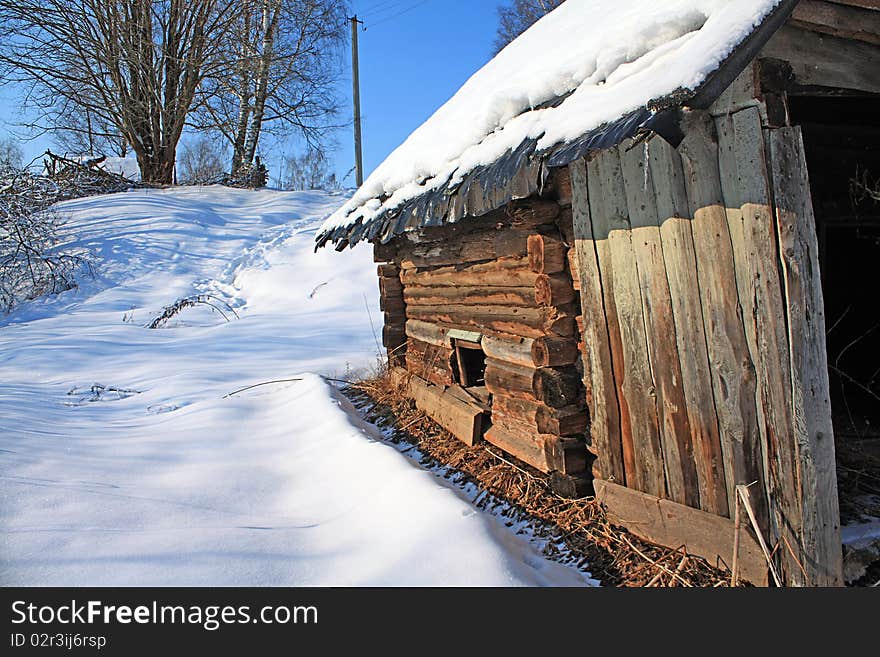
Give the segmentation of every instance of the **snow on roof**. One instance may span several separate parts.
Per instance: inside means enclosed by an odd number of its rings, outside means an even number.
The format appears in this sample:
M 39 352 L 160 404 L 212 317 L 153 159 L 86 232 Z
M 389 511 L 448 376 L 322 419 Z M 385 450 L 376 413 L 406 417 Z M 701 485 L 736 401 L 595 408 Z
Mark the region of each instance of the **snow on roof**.
M 369 177 L 353 197 L 323 223 L 319 242 L 335 229 L 370 222 L 433 190 L 454 187 L 476 168 L 491 164 L 527 140 L 536 140 L 538 153 L 566 144 L 588 132 L 680 90 L 695 90 L 782 1 L 772 0 L 568 0 L 532 26 L 471 77 L 458 92 L 405 140 Z

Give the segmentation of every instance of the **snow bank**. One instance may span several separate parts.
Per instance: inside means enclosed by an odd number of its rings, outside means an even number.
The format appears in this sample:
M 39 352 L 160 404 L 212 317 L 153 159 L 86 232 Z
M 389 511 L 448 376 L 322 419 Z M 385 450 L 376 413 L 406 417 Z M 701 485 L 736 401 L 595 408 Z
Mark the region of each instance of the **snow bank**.
M 455 183 L 479 166 L 490 164 L 527 139 L 538 139 L 538 150 L 569 142 L 591 130 L 678 89 L 695 89 L 754 28 L 779 4 L 780 0 L 666 0 L 660 3 L 643 0 L 568 0 L 533 26 L 473 75 L 463 87 L 374 171 L 355 195 L 325 222 L 321 232 L 373 218 L 447 182 Z M 543 103 L 565 96 L 557 107 L 541 108 Z
M 319 373 L 344 377 L 375 364 L 381 320 L 370 248 L 357 248 L 344 259 L 332 252 L 311 253 L 316 227 L 344 198 L 320 192 L 255 192 L 214 187 L 138 191 L 66 202 L 60 209 L 71 216 L 71 234 L 97 254 L 99 277 L 74 291 L 23 306 L 0 322 L 0 529 L 0 585 L 584 585 L 580 572 L 542 558 L 538 546 L 506 529 L 501 520 L 472 508 L 462 492 L 380 441 Z M 230 304 L 241 318 L 228 321 L 206 307 L 187 308 L 160 330 L 143 328 L 166 304 L 193 293 L 212 294 Z

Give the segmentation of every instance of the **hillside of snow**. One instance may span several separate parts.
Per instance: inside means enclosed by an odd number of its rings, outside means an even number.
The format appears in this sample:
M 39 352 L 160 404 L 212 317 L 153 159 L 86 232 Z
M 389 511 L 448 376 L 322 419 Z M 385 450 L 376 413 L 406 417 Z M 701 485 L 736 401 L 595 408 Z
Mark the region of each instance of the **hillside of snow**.
M 543 558 L 539 545 L 507 528 L 500 518 L 473 508 L 465 493 L 379 440 L 375 429 L 360 421 L 348 402 L 321 375 L 344 379 L 376 366 L 382 323 L 370 247 L 362 246 L 344 254 L 312 251 L 317 226 L 346 199 L 341 194 L 234 190 L 212 187 L 137 191 L 65 202 L 58 209 L 69 218 L 68 237 L 95 254 L 96 278 L 83 280 L 79 289 L 23 305 L 0 321 L 0 585 L 585 585 L 584 574 Z M 145 328 L 169 304 L 198 293 L 214 304 L 184 308 L 161 328 Z

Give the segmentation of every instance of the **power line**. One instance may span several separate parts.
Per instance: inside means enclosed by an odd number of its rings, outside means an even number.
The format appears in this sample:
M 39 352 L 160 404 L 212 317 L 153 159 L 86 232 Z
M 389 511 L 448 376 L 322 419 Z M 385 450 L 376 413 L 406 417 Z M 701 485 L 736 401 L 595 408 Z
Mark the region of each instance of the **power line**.
M 429 2 L 429 0 L 420 0 L 420 1 L 396 13 L 371 24 L 369 26 L 365 25 L 365 30 L 371 27 L 375 27 L 381 24 L 397 18 Z
M 389 9 L 389 5 L 396 5 L 403 4 L 407 0 L 386 0 L 376 3 L 365 9 L 363 9 L 360 15 L 363 16 L 370 15 L 374 13 L 380 13 Z

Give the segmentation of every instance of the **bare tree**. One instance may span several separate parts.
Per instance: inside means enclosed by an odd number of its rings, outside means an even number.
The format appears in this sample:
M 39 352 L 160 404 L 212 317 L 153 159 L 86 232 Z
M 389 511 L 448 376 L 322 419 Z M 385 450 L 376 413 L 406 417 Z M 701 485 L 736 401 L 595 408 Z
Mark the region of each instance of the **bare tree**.
M 184 143 L 178 161 L 179 180 L 181 184 L 187 184 L 194 185 L 215 183 L 222 179 L 225 173 L 224 154 L 215 142 L 205 136 L 201 136 Z
M 334 88 L 339 66 L 339 48 L 344 41 L 347 0 L 240 0 L 232 37 L 226 44 L 225 57 L 226 67 L 207 81 L 203 89 L 206 102 L 200 108 L 195 127 L 220 132 L 232 147 L 232 173 L 253 165 L 260 139 L 265 133 L 280 136 L 295 133 L 312 146 L 318 146 L 331 127 L 338 108 Z
M 494 45 L 496 54 L 539 19 L 563 3 L 565 0 L 513 0 L 511 4 L 498 7 L 499 24 Z
M 97 115 L 87 107 L 63 103 L 67 107 L 62 114 L 67 118 L 57 126 L 51 126 L 56 144 L 65 152 L 74 155 L 105 155 L 125 158 L 132 149 L 126 139 L 113 124 L 104 117 Z
M 0 80 L 30 84 L 29 98 L 40 111 L 44 125 L 61 126 L 69 106 L 79 108 L 116 129 L 133 148 L 144 182 L 172 183 L 176 147 L 202 81 L 221 63 L 216 60 L 238 4 L 235 0 L 0 0 Z
M 329 164 L 323 151 L 311 149 L 301 155 L 283 158 L 283 172 L 279 187 L 286 190 L 306 190 L 319 189 L 331 191 L 340 189 L 341 186 L 335 174 L 330 171 Z
M 21 169 L 23 166 L 24 155 L 18 141 L 9 136 L 0 140 L 0 172 L 12 169 Z

